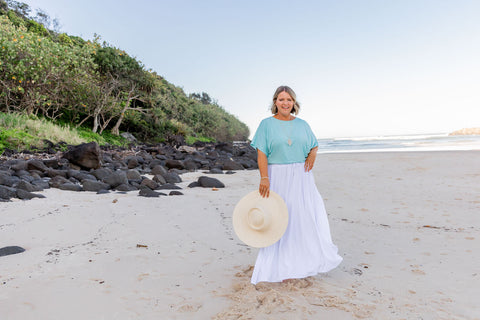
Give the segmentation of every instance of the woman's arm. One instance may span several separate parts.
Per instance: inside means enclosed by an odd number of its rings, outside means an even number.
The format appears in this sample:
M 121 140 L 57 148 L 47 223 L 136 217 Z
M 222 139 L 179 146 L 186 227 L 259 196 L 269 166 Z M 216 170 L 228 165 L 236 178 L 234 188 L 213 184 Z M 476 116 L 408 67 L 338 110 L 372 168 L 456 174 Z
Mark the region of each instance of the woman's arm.
M 263 152 L 258 149 L 257 150 L 257 161 L 260 173 L 260 177 L 259 193 L 260 193 L 262 197 L 269 197 L 269 188 L 270 184 L 268 174 L 268 161 L 267 156 Z
M 305 166 L 304 164 L 305 170 L 306 172 L 310 171 L 313 167 L 315 162 L 318 149 L 318 147 L 315 147 L 311 149 L 305 161 Z

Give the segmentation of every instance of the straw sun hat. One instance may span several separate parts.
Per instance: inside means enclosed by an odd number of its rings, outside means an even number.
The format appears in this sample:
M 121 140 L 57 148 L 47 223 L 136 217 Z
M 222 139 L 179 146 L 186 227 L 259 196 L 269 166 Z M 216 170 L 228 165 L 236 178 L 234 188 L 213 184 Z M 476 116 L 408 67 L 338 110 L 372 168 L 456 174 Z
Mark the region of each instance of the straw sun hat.
M 279 240 L 286 230 L 288 223 L 288 210 L 286 205 L 282 198 L 276 193 L 270 190 L 269 198 L 263 198 L 257 190 L 249 193 L 238 202 L 233 213 L 233 227 L 239 239 L 249 246 L 260 248 L 270 246 Z

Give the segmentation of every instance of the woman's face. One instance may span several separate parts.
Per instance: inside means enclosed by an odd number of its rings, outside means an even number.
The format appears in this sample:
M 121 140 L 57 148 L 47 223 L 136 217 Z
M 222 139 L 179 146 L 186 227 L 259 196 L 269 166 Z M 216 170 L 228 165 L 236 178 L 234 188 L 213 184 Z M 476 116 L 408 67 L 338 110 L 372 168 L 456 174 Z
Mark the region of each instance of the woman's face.
M 285 118 L 289 118 L 294 104 L 293 98 L 286 92 L 282 91 L 278 96 L 275 103 L 278 109 L 278 114 L 283 117 Z

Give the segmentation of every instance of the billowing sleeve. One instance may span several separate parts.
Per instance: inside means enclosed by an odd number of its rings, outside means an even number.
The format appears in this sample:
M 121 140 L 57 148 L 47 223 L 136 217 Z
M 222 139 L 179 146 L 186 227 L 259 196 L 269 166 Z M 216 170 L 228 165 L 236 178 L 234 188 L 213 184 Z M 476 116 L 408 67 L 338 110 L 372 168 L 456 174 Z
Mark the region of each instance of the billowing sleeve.
M 267 123 L 263 120 L 262 120 L 252 140 L 251 145 L 252 147 L 261 151 L 266 155 L 269 156 L 268 140 Z
M 308 150 L 310 150 L 313 148 L 318 146 L 318 142 L 317 139 L 311 129 L 309 125 L 305 122 L 306 127 L 307 131 L 307 142 Z

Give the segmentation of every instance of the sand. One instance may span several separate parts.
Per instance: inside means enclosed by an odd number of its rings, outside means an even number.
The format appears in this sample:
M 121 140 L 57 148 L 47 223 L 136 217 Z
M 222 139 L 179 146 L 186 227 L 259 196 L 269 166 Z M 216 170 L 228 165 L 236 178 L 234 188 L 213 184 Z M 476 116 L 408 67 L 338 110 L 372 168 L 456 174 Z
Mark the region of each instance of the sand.
M 0 246 L 18 245 L 27 249 L 24 253 L 0 257 L 0 319 L 270 319 L 480 319 L 480 307 L 477 302 L 480 292 L 480 151 L 457 151 L 452 152 L 415 152 L 319 154 L 314 170 L 317 186 L 325 200 L 333 238 L 345 260 L 338 268 L 326 274 L 285 283 L 261 283 L 256 286 L 250 285 L 250 277 L 257 251 L 242 244 L 232 230 L 231 217 L 234 206 L 241 197 L 257 187 L 258 171 L 244 171 L 231 175 L 216 175 L 227 187 L 216 191 L 200 188 L 187 189 L 187 185 L 203 173 L 197 172 L 182 175 L 185 195 L 156 198 L 137 197 L 137 192 L 99 195 L 50 189 L 42 192 L 47 198 L 1 203 Z

